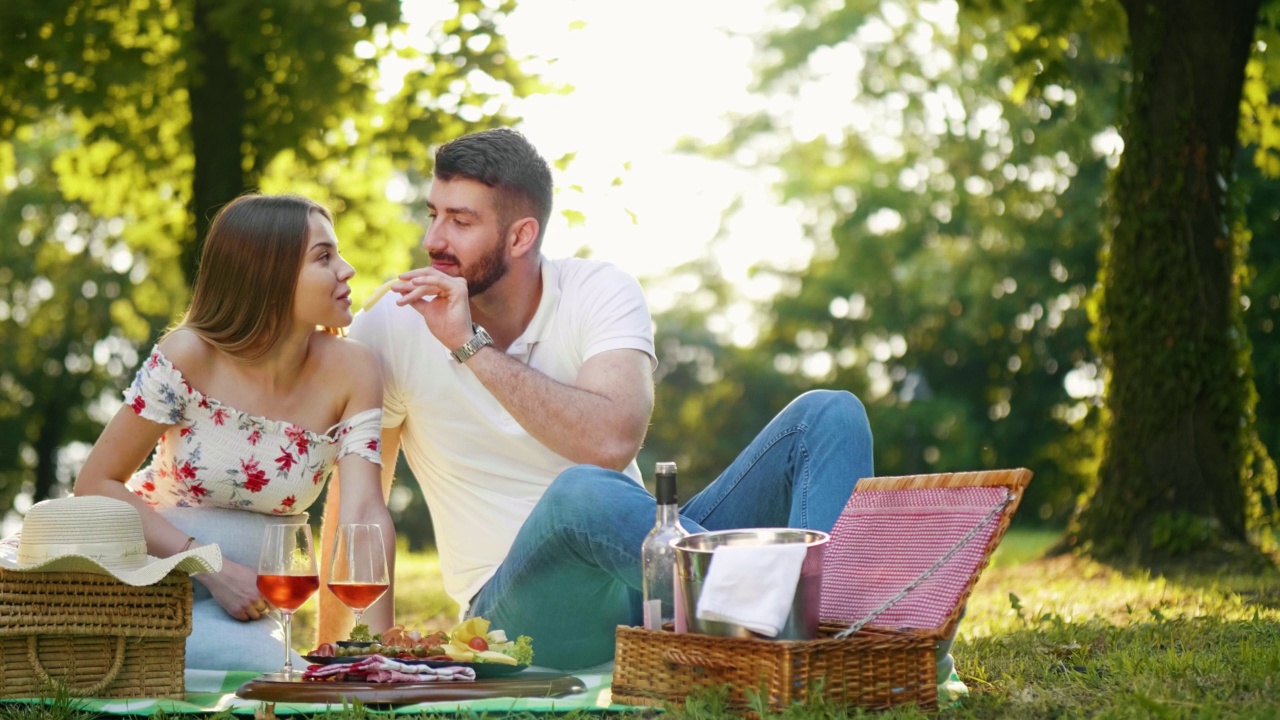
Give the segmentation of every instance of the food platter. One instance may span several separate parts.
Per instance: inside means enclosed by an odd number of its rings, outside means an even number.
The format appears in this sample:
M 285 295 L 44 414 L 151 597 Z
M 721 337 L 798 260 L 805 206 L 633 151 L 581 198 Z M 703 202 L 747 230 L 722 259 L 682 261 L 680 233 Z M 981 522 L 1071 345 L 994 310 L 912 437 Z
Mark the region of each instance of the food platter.
M 461 667 L 470 668 L 475 671 L 477 679 L 508 676 L 526 670 L 529 665 L 511 665 L 487 662 L 481 663 L 464 662 L 448 660 L 431 660 L 419 658 L 409 658 L 391 657 L 387 658 L 407 665 L 418 665 L 430 667 Z M 358 662 L 371 656 L 342 656 L 338 657 L 315 655 L 302 655 L 309 663 L 319 665 L 344 664 Z

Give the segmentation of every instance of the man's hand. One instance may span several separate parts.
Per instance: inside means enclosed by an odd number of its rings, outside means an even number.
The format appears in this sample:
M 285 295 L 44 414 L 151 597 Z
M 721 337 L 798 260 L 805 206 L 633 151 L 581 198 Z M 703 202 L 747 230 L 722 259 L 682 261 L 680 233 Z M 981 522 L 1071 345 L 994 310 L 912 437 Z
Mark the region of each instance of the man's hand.
M 256 585 L 257 573 L 252 569 L 224 558 L 222 570 L 217 573 L 205 573 L 194 575 L 193 578 L 203 583 L 218 603 L 230 616 L 243 621 L 255 620 L 267 615 L 270 610 L 269 604 L 262 597 Z
M 506 355 L 501 327 L 485 327 L 495 339 L 495 352 L 480 353 L 467 361 L 467 367 L 523 428 L 543 445 L 574 462 L 622 470 L 635 458 L 645 435 L 653 409 L 654 395 L 651 360 L 647 353 L 632 348 L 604 351 L 587 360 L 570 383 L 560 382 Z M 469 291 L 466 280 L 429 267 L 404 272 L 393 289 L 401 295 L 398 304 L 412 306 L 424 319 L 430 331 L 449 352 L 463 346 L 474 336 Z
M 397 304 L 411 306 L 423 316 L 430 331 L 449 351 L 455 349 L 466 343 L 474 335 L 467 282 L 464 278 L 451 276 L 430 267 L 408 271 L 399 277 L 404 281 L 393 288 L 402 294 Z

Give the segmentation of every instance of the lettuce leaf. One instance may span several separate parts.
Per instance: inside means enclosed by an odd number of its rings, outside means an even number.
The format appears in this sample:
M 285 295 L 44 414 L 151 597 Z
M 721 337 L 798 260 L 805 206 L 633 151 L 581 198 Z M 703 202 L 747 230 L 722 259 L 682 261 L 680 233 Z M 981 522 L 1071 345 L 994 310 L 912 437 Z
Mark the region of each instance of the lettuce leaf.
M 522 665 L 528 665 L 532 664 L 533 656 L 532 642 L 531 637 L 520 635 L 512 647 L 504 648 L 501 652 L 515 659 L 517 664 Z

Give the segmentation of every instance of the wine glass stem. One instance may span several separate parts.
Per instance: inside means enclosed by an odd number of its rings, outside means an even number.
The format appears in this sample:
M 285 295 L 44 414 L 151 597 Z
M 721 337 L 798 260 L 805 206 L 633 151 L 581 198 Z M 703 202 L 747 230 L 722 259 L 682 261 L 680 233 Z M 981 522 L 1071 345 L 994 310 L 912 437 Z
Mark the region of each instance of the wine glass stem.
M 288 675 L 292 675 L 291 648 L 291 623 L 292 613 L 282 611 L 284 638 L 284 663 L 283 674 Z

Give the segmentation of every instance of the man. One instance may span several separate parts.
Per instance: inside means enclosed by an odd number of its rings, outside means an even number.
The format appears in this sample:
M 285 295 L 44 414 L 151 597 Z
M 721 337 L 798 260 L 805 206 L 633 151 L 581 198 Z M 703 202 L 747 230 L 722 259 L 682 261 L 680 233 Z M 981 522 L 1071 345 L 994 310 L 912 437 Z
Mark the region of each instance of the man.
M 446 590 L 469 616 L 481 615 L 509 634 L 533 637 L 536 664 L 570 670 L 612 660 L 616 625 L 640 625 L 640 547 L 655 518 L 655 499 L 644 489 L 635 460 L 654 406 L 652 321 L 638 282 L 610 264 L 573 258 L 548 260 L 539 250 L 552 205 L 552 182 L 547 164 L 521 134 L 505 128 L 466 135 L 439 148 L 428 203 L 433 221 L 423 241 L 432 265 L 400 275 L 396 302 L 382 301 L 356 318 L 349 336 L 371 346 L 381 359 L 385 383 L 383 448 L 384 483 L 388 486 L 401 447 L 431 509 Z M 690 531 L 787 525 L 830 531 L 858 479 L 872 475 L 872 438 L 861 402 L 848 393 L 824 391 L 804 394 L 785 409 L 720 477 L 682 508 L 682 524 Z M 333 600 L 322 598 L 321 639 L 341 638 Z M 324 523 L 336 516 L 338 492 L 330 492 Z

